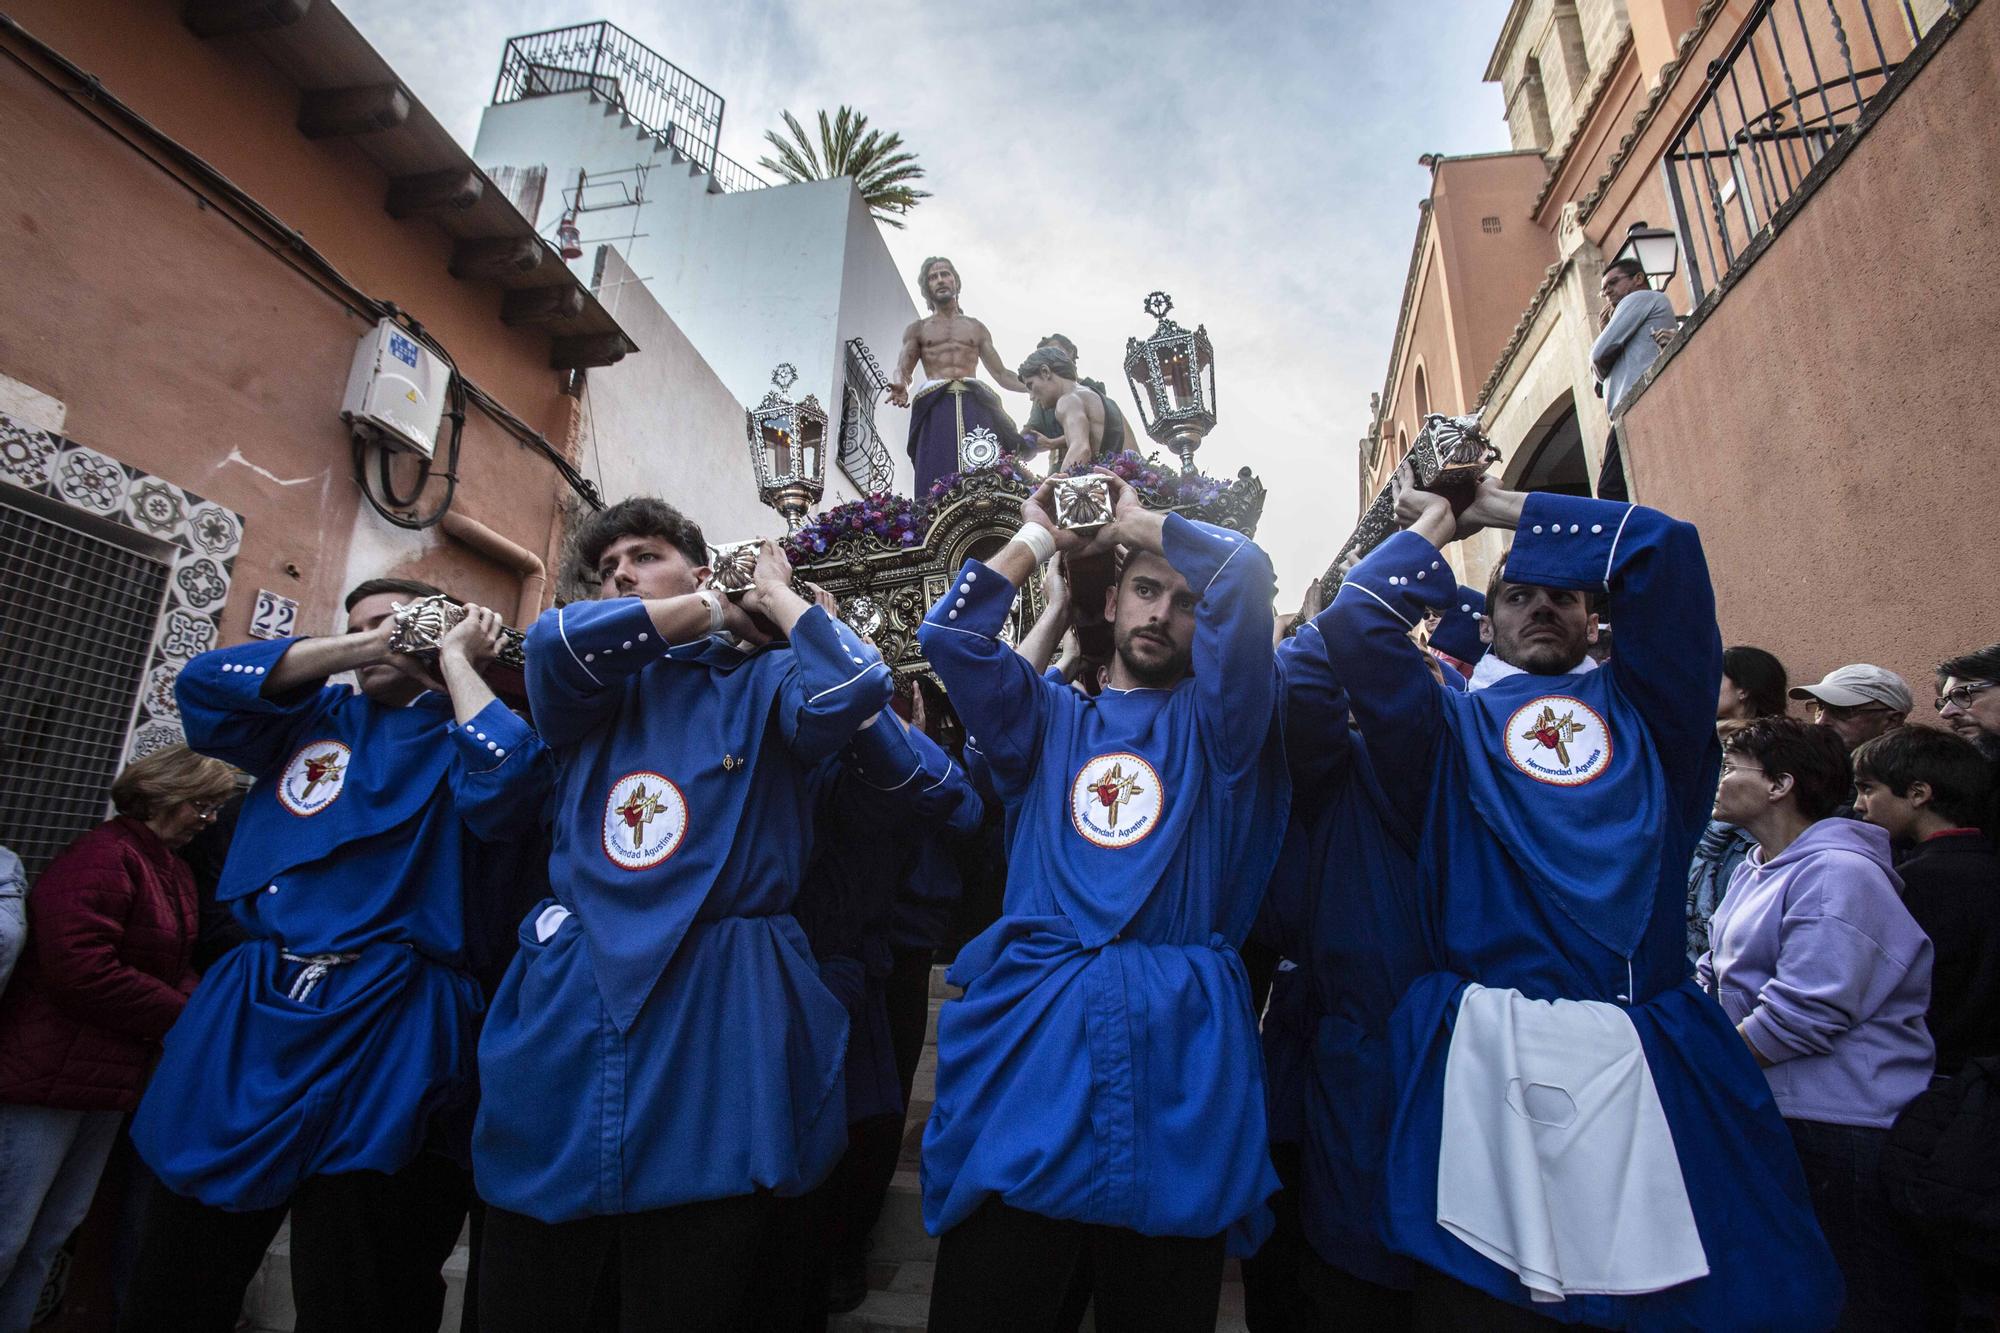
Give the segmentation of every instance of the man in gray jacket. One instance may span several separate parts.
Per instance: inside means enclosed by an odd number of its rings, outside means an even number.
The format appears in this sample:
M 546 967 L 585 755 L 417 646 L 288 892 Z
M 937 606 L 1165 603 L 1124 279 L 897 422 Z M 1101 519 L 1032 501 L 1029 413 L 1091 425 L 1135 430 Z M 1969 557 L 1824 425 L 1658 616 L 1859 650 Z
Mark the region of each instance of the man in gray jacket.
M 1613 415 L 1631 388 L 1657 358 L 1660 348 L 1654 331 L 1674 329 L 1677 319 L 1669 297 L 1650 288 L 1643 268 L 1635 258 L 1617 259 L 1606 269 L 1599 288 L 1606 302 L 1601 314 L 1602 330 L 1591 350 L 1593 368 L 1600 382 L 1607 412 Z M 1628 499 L 1620 457 L 1620 438 L 1615 421 L 1598 486 L 1598 498 L 1621 500 Z

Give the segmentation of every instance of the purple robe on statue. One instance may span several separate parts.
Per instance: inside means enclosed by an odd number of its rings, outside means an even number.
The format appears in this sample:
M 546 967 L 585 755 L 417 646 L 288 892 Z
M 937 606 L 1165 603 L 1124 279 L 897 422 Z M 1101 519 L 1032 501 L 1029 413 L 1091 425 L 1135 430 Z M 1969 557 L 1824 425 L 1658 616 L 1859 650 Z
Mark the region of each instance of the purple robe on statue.
M 974 467 L 990 466 L 1003 455 L 1014 455 L 1025 449 L 1017 429 L 1002 405 L 996 391 L 980 381 L 955 379 L 928 382 L 912 395 L 908 450 L 914 469 L 914 495 L 921 500 L 940 478 Z M 977 437 L 962 463 L 961 442 L 966 435 L 979 436 L 981 431 L 991 434 L 991 442 Z

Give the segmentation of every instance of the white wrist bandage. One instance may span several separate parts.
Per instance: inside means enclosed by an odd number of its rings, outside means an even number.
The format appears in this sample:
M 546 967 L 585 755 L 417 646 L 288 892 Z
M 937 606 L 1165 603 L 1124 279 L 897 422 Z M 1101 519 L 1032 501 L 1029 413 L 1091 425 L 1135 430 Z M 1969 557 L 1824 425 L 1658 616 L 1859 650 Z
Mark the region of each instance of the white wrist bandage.
M 1028 547 L 1035 559 L 1037 566 L 1045 565 L 1056 553 L 1055 537 L 1049 530 L 1037 524 L 1025 524 L 1013 535 L 1013 539 Z
M 715 634 L 723 630 L 725 620 L 721 595 L 711 588 L 704 588 L 698 592 L 707 609 L 708 615 L 708 634 Z

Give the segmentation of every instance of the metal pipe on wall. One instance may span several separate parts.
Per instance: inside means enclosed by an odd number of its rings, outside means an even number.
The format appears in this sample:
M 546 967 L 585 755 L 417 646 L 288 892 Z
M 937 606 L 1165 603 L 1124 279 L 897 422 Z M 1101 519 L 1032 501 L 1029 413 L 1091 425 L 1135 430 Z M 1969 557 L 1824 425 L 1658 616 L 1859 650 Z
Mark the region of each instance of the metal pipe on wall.
M 548 582 L 546 566 L 542 558 L 484 524 L 453 508 L 443 515 L 440 525 L 445 534 L 467 548 L 517 573 L 521 582 L 513 624 L 525 631 L 541 613 Z

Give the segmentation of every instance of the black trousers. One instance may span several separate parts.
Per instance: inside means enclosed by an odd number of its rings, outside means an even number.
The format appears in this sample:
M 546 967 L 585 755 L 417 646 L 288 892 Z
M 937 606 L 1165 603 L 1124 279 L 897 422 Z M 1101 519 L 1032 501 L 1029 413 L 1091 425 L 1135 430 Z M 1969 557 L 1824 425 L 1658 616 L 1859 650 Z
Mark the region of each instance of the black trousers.
M 1301 1259 L 1299 1276 L 1307 1301 L 1306 1321 L 1297 1326 L 1315 1333 L 1409 1333 L 1412 1328 L 1412 1293 L 1365 1280 L 1324 1262 L 1307 1244 Z
M 1530 1310 L 1491 1296 L 1478 1289 L 1425 1266 L 1418 1265 L 1412 1297 L 1413 1327 L 1419 1333 L 1459 1333 L 1463 1330 L 1480 1330 L 1484 1333 L 1545 1333 L 1556 1328 L 1591 1330 L 1595 1325 L 1561 1325 Z
M 1005 1205 L 992 1197 L 940 1239 L 928 1324 L 932 1333 L 1040 1333 L 1057 1327 L 1078 1262 L 1089 1260 L 1096 1329 L 1104 1333 L 1213 1333 L 1219 1304 L 1224 1258 L 1224 1238 L 1150 1237 L 1127 1229 L 1053 1219 Z
M 457 1242 L 470 1198 L 469 1173 L 442 1156 L 426 1153 L 395 1174 L 364 1171 L 309 1178 L 291 1200 L 291 1266 L 297 1333 L 336 1333 L 357 1329 L 436 1333 L 447 1293 L 441 1270 Z M 130 1290 L 121 1310 L 120 1328 L 131 1333 L 232 1333 L 246 1292 L 287 1212 L 284 1207 L 238 1213 L 212 1207 L 157 1184 L 147 1208 Z
M 773 1310 L 773 1301 L 791 1299 L 792 1293 L 757 1292 L 772 1257 L 765 1249 L 791 1249 L 781 1238 L 804 1228 L 794 1202 L 759 1194 L 747 1194 L 636 1213 L 588 1218 L 552 1224 L 489 1205 L 485 1221 L 480 1266 L 481 1333 L 536 1333 L 587 1326 L 601 1275 L 616 1262 L 618 1327 L 626 1333 L 662 1330 L 691 1333 L 736 1333 L 740 1330 L 797 1327 L 795 1320 Z M 786 1226 L 786 1217 L 799 1217 L 800 1227 Z
M 1274 1230 L 1255 1255 L 1241 1262 L 1246 1323 L 1250 1333 L 1291 1333 L 1308 1327 L 1306 1292 L 1301 1280 L 1301 1264 L 1308 1248 L 1299 1214 L 1302 1155 L 1299 1143 L 1271 1143 L 1271 1158 L 1282 1188 L 1271 1200 L 1276 1222 Z

